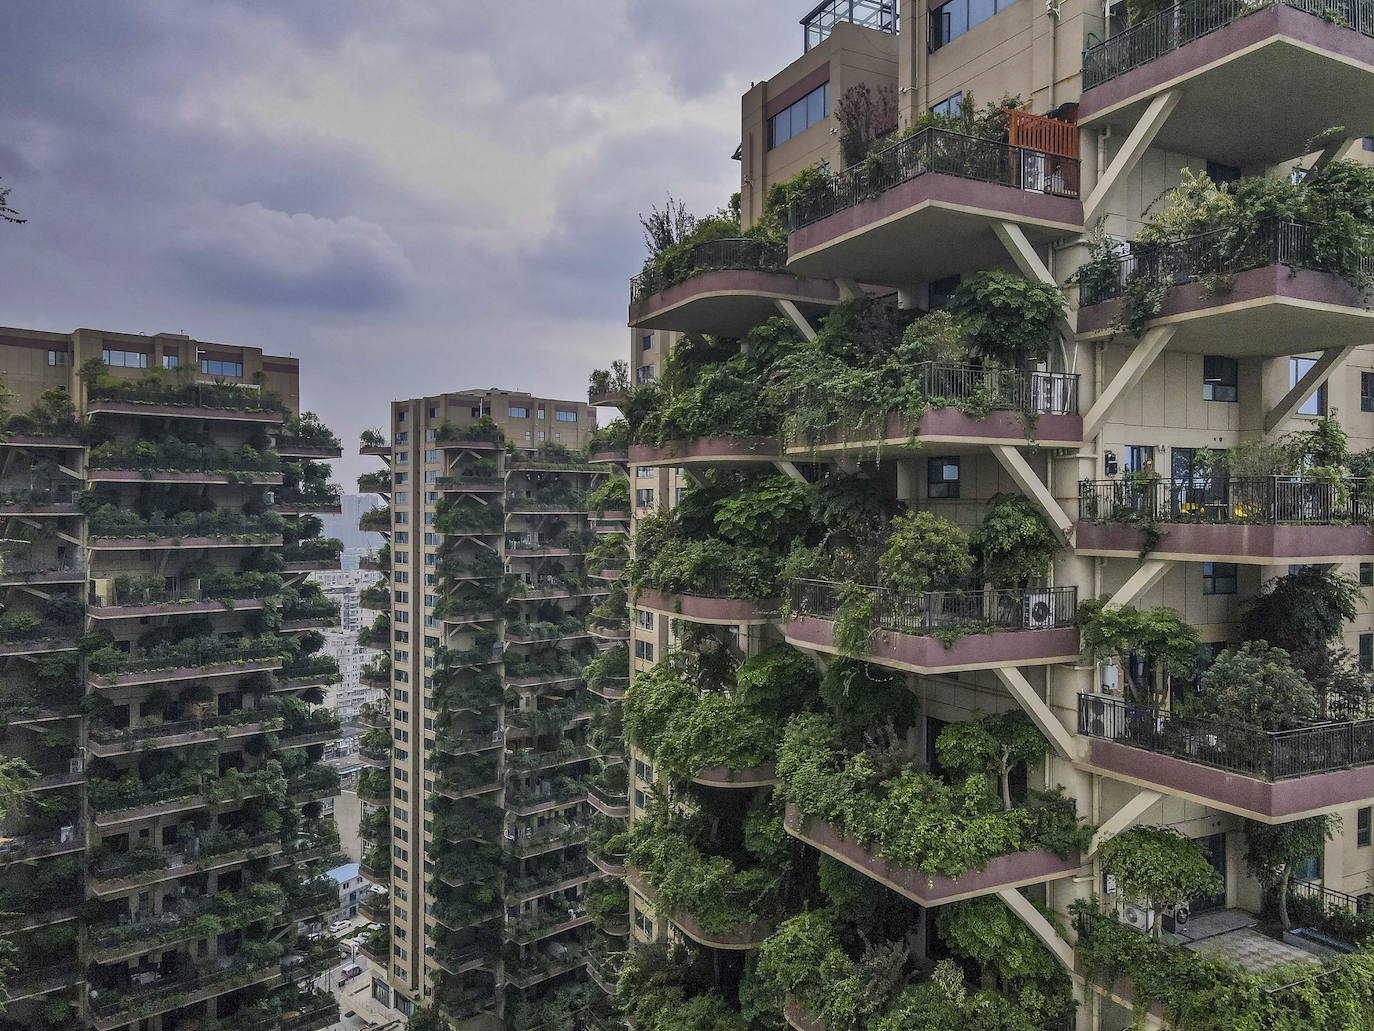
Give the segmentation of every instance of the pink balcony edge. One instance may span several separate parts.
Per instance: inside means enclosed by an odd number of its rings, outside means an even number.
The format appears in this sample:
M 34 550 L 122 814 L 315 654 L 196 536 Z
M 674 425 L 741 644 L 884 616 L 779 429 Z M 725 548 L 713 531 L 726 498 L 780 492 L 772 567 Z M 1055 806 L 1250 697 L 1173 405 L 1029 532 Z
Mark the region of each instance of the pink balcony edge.
M 632 445 L 629 450 L 629 461 L 634 464 L 657 465 L 702 463 L 755 463 L 775 461 L 781 459 L 782 451 L 780 440 L 770 437 L 704 437 L 693 441 L 676 441 L 660 446 Z
M 780 601 L 719 598 L 680 594 L 668 594 L 644 588 L 639 593 L 635 602 L 637 607 L 655 610 L 698 622 L 723 624 L 760 623 L 772 622 L 774 618 L 770 613 L 778 612 Z
M 736 788 L 740 789 L 770 786 L 778 783 L 775 765 L 770 762 L 755 767 L 733 768 L 721 766 L 702 769 L 692 778 L 693 782 L 699 785 L 726 788 Z
M 1374 533 L 1364 526 L 1211 524 L 1197 523 L 1163 523 L 1158 526 L 1163 535 L 1151 554 L 1208 561 L 1220 556 L 1251 564 L 1280 564 L 1286 562 L 1328 561 L 1360 561 L 1374 554 Z M 1075 545 L 1077 551 L 1115 557 L 1136 558 L 1141 548 L 1141 533 L 1137 527 L 1119 523 L 1094 523 L 1081 521 L 1076 524 Z

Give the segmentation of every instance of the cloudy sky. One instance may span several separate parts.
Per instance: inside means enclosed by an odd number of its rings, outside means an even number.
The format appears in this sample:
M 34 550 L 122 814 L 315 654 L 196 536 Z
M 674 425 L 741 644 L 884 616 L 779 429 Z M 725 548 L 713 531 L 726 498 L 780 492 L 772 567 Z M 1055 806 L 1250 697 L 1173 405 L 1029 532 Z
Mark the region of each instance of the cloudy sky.
M 700 212 L 720 206 L 737 186 L 739 95 L 799 55 L 804 0 L 237 0 L 21 0 L 7 9 L 0 79 L 0 176 L 28 224 L 0 227 L 0 325 L 63 331 L 87 327 L 146 333 L 169 331 L 301 357 L 304 406 L 318 411 L 350 445 L 363 427 L 382 423 L 387 400 L 449 389 L 500 385 L 577 398 L 588 371 L 625 351 L 626 282 L 644 256 L 637 215 L 671 191 Z M 339 469 L 346 483 L 361 467 L 351 460 Z

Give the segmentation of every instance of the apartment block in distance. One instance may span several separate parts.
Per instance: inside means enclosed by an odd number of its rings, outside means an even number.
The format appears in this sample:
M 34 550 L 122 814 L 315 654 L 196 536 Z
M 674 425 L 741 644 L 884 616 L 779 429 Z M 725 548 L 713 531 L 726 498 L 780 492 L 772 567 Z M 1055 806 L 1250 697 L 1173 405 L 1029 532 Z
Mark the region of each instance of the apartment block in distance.
M 389 542 L 362 564 L 383 577 L 360 598 L 379 613 L 361 640 L 388 653 L 363 679 L 387 685 L 387 704 L 366 708 L 359 795 L 365 801 L 362 875 L 388 892 L 369 899 L 364 911 L 376 924 L 365 940 L 374 999 L 408 1016 L 423 1011 L 451 1025 L 533 1027 L 541 999 L 571 987 L 600 994 L 587 978 L 590 892 L 604 876 L 584 851 L 595 791 L 624 803 L 624 755 L 603 746 L 620 736 L 609 701 L 589 690 L 584 678 L 625 652 L 623 585 L 586 571 L 606 549 L 623 551 L 628 513 L 602 505 L 606 469 L 588 462 L 584 448 L 597 427 L 591 406 L 496 389 L 463 391 L 392 403 L 386 430 L 364 433 L 362 452 L 382 459 L 387 469 L 360 477 L 360 489 L 381 494 L 388 506 L 364 517 L 363 528 L 384 533 Z
M 332 997 L 311 984 L 334 960 L 335 944 L 318 933 L 320 917 L 338 904 L 326 870 L 336 862 L 338 835 L 320 805 L 337 791 L 337 775 L 318 764 L 338 722 L 317 707 L 338 669 L 317 654 L 337 610 L 305 576 L 338 565 L 338 549 L 319 537 L 318 513 L 338 504 L 326 462 L 342 453 L 336 439 L 312 416 L 301 416 L 298 360 L 171 334 L 144 336 L 83 329 L 70 334 L 0 328 L 0 356 L 10 412 L 0 444 L 4 612 L 0 619 L 0 748 L 26 792 L 0 832 L 0 934 L 13 948 L 17 969 L 5 976 L 4 1028 L 181 1031 L 219 1028 L 306 1031 L 339 1019 Z
M 1358 1028 L 1367 1017 L 1367 942 L 1374 925 L 1373 539 L 1369 519 L 1374 449 L 1374 349 L 1369 346 L 1374 123 L 1374 17 L 1361 5 L 1286 0 L 1131 9 L 1122 3 L 830 0 L 804 15 L 801 57 L 743 94 L 738 238 L 710 234 L 650 260 L 630 284 L 630 355 L 592 377 L 591 400 L 627 414 L 600 431 L 593 452 L 628 476 L 631 504 L 628 836 L 613 830 L 588 848 L 628 885 L 630 941 L 594 969 L 610 1010 L 586 1004 L 586 1021 L 665 1031 L 686 1007 L 743 1030 L 783 1020 L 800 1031 L 855 1019 L 849 981 L 877 990 L 855 1027 L 953 1028 L 974 1022 L 1099 1031 L 1182 1026 L 1205 1009 L 1210 1026 Z M 866 93 L 876 114 L 865 126 L 839 116 Z M 1180 878 L 1171 888 L 1149 869 L 1156 860 Z

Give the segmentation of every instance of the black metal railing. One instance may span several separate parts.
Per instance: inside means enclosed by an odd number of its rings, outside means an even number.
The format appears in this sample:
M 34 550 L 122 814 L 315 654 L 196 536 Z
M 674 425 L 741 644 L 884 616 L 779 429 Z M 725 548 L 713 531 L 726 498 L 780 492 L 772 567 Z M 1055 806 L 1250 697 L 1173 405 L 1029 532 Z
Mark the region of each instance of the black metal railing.
M 658 268 L 648 268 L 630 280 L 630 300 L 632 304 L 704 272 L 735 270 L 758 271 L 783 271 L 787 262 L 787 249 L 785 244 L 749 238 L 727 238 L 701 242 L 679 254 L 671 256 Z
M 1305 525 L 1360 524 L 1368 522 L 1374 512 L 1374 484 L 1365 479 L 1317 480 L 1302 476 L 1220 477 L 1201 479 L 1144 479 L 1084 480 L 1079 484 L 1079 517 L 1089 522 L 1132 522 L 1142 520 L 1154 522 L 1267 525 L 1282 524 Z
M 1327 887 L 1320 883 L 1294 878 L 1289 880 L 1289 893 L 1292 897 L 1320 903 L 1324 911 L 1336 911 L 1341 910 L 1353 914 L 1360 914 L 1374 911 L 1374 896 L 1356 896 Z
M 831 177 L 816 195 L 793 202 L 789 212 L 789 228 L 793 231 L 869 200 L 894 187 L 930 172 L 1069 198 L 1079 197 L 1079 159 L 1009 145 L 1002 141 L 974 137 L 934 127 L 923 130 L 875 154 L 876 170 L 868 162 Z
M 1268 731 L 1202 717 L 1185 717 L 1152 706 L 1133 704 L 1111 696 L 1079 694 L 1079 733 L 1210 767 L 1270 781 L 1320 774 L 1374 763 L 1374 719 L 1318 724 L 1284 731 Z
M 990 369 L 967 365 L 924 361 L 915 368 L 922 392 L 932 407 L 965 402 L 981 403 L 991 410 L 1015 411 L 1029 414 L 1072 415 L 1078 412 L 1078 374 L 1031 372 L 1009 369 Z
M 914 636 L 927 636 L 950 630 L 985 632 L 1022 631 L 1064 628 L 1076 626 L 1077 587 L 1061 587 L 908 593 L 877 587 L 864 588 L 872 603 L 871 626 Z M 826 581 L 798 580 L 791 585 L 790 615 L 834 620 L 841 608 L 843 585 Z
M 1087 90 L 1113 79 L 1262 9 L 1283 5 L 1366 35 L 1374 35 L 1374 3 L 1369 0 L 1186 0 L 1164 10 L 1086 50 L 1083 61 L 1083 89 Z
M 1321 271 L 1337 270 L 1318 240 L 1324 226 L 1265 218 L 1162 244 L 1131 243 L 1129 252 L 1121 258 L 1115 275 L 1083 280 L 1080 289 L 1080 305 L 1089 306 L 1121 296 L 1132 281 L 1144 277 L 1167 286 L 1182 285 L 1209 276 L 1224 276 L 1251 269 L 1274 265 Z M 1361 258 L 1364 277 L 1374 277 L 1374 258 Z
M 837 24 L 848 22 L 890 34 L 897 34 L 899 23 L 898 4 L 893 0 L 824 0 L 801 20 L 804 31 L 804 44 L 806 52 L 826 40 Z

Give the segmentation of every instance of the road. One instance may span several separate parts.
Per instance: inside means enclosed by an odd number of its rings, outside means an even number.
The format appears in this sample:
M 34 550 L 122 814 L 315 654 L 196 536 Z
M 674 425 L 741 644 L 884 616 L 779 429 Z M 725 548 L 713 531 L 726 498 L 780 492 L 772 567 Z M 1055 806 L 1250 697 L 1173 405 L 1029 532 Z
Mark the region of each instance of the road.
M 374 1001 L 371 996 L 371 976 L 366 959 L 357 959 L 357 946 L 362 933 L 370 923 L 360 916 L 348 921 L 352 929 L 340 931 L 341 961 L 316 983 L 316 987 L 333 993 L 339 1004 L 341 1020 L 330 1026 L 330 1031 L 404 1031 L 405 1020 Z M 343 971 L 353 965 L 361 966 L 364 972 L 341 985 L 340 980 Z

